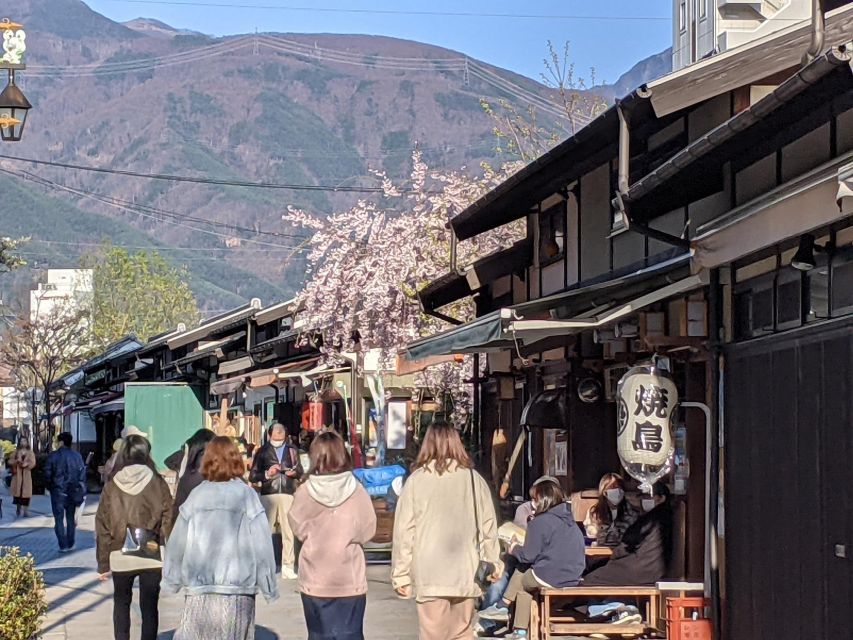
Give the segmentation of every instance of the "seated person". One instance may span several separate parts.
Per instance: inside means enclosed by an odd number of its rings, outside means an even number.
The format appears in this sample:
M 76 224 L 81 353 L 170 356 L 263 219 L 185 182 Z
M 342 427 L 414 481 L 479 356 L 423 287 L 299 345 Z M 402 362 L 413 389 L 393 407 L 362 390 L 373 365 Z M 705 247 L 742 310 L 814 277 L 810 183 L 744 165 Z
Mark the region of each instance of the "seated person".
M 504 571 L 499 579 L 491 583 L 485 591 L 480 606 L 481 610 L 485 610 L 499 603 L 516 568 L 517 562 L 513 556 L 509 555 L 504 559 Z M 559 485 L 559 481 L 555 477 L 546 475 L 537 479 L 530 488 L 529 493 L 530 500 L 526 501 L 517 507 L 513 522 L 518 526 L 526 530 L 529 522 L 534 517 L 533 496 L 535 487 L 545 482 L 550 482 Z M 498 626 L 480 623 L 484 630 Z
M 602 546 L 615 547 L 619 545 L 625 532 L 633 523 L 639 515 L 637 511 L 625 498 L 625 489 L 623 477 L 615 473 L 607 473 L 601 479 L 599 486 L 599 498 L 597 503 L 590 508 L 584 520 L 584 526 L 587 538 L 591 538 L 594 546 Z
M 509 605 L 515 601 L 515 616 L 513 622 L 513 630 L 527 629 L 532 598 L 530 593 L 542 587 L 559 588 L 578 585 L 585 566 L 585 546 L 582 532 L 575 521 L 570 507 L 559 484 L 549 480 L 532 487 L 534 515 L 528 526 L 523 547 L 513 543 L 508 552 L 527 570 L 519 569 L 514 573 L 504 594 L 502 602 L 480 613 L 483 619 L 506 620 L 509 616 Z M 514 638 L 514 634 L 506 637 Z
M 653 487 L 653 496 L 644 496 L 642 502 L 643 513 L 637 519 L 625 532 L 619 545 L 614 549 L 613 554 L 606 564 L 588 573 L 583 580 L 584 586 L 635 586 L 654 585 L 665 576 L 672 549 L 672 512 L 668 501 L 669 491 L 664 484 L 658 483 Z

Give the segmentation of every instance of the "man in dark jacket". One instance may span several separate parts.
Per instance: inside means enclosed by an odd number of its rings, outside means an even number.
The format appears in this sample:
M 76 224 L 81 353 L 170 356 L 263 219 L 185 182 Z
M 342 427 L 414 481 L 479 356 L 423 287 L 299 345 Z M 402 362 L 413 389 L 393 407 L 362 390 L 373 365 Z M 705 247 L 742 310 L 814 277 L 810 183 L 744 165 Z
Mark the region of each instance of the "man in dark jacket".
M 282 424 L 276 422 L 268 432 L 269 440 L 256 452 L 250 474 L 250 482 L 260 484 L 261 501 L 267 514 L 270 528 L 273 532 L 278 522 L 282 538 L 282 576 L 286 579 L 296 579 L 294 568 L 295 559 L 293 534 L 287 516 L 293 503 L 293 496 L 303 472 L 297 448 L 286 442 L 286 430 Z
M 76 509 L 83 503 L 86 492 L 86 468 L 80 453 L 71 449 L 72 437 L 71 433 L 61 433 L 58 437 L 61 446 L 49 455 L 44 468 L 45 483 L 50 492 L 52 509 L 55 522 L 55 533 L 58 541 L 60 554 L 74 550 L 76 529 L 75 516 Z

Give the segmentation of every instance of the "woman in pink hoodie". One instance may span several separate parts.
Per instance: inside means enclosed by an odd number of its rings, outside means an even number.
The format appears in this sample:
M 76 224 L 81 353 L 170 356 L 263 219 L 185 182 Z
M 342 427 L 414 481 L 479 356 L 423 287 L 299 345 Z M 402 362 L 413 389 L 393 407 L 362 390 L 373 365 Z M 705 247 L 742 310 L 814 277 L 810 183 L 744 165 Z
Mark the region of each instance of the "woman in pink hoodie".
M 363 640 L 363 622 L 367 591 L 366 564 L 362 545 L 375 537 L 376 517 L 370 497 L 351 472 L 352 464 L 341 437 L 331 431 L 316 436 L 309 450 L 311 467 L 307 481 L 297 489 L 288 518 L 294 534 L 303 544 L 298 563 L 298 588 L 300 592 L 310 640 Z

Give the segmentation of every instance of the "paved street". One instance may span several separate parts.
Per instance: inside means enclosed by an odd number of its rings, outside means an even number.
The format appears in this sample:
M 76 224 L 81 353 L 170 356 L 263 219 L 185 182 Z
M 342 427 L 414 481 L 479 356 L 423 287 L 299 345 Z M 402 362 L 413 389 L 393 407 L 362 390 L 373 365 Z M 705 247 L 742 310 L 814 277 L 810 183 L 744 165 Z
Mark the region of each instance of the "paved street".
M 13 545 L 33 554 L 45 576 L 49 603 L 49 614 L 43 629 L 43 640 L 91 640 L 111 637 L 112 582 L 101 583 L 97 580 L 94 552 L 94 517 L 97 496 L 90 496 L 80 519 L 76 552 L 62 556 L 57 551 L 48 497 L 34 496 L 30 518 L 14 521 L 14 508 L 5 486 L 0 492 L 3 502 L 3 517 L 0 523 L 0 546 Z M 370 585 L 366 621 L 366 637 L 372 640 L 416 640 L 416 615 L 413 603 L 397 599 L 390 588 L 387 565 L 369 566 L 368 576 Z M 260 597 L 257 616 L 257 640 L 303 640 L 307 637 L 299 598 L 294 589 L 294 583 L 282 581 L 281 586 L 281 599 L 269 605 Z M 160 638 L 171 639 L 180 616 L 182 597 L 162 597 L 160 611 Z M 139 634 L 139 609 L 134 602 L 134 628 Z

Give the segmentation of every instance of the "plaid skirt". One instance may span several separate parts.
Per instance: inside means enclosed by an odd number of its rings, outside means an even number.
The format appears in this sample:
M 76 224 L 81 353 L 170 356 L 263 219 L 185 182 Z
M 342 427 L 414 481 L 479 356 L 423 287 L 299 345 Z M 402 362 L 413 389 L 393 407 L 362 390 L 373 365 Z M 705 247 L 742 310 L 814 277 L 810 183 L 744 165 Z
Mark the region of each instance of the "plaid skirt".
M 255 640 L 255 597 L 247 595 L 232 595 L 206 594 L 195 596 L 187 596 L 180 623 L 173 640 Z

